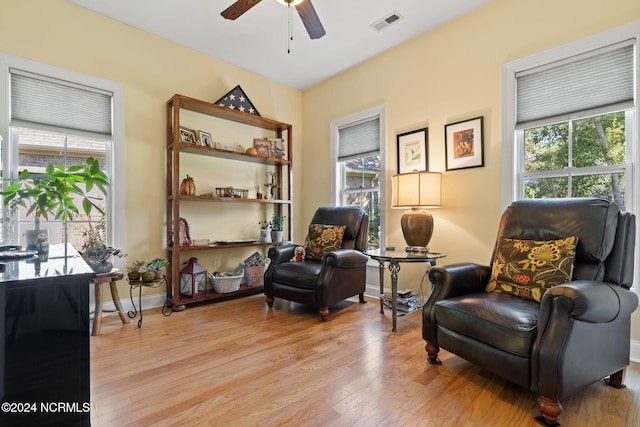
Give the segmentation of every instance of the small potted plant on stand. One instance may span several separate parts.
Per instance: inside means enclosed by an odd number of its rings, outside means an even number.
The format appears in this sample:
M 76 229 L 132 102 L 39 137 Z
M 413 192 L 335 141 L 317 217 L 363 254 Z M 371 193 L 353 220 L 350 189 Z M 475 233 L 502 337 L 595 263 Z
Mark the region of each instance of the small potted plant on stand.
M 162 269 L 168 265 L 168 260 L 165 258 L 156 258 L 146 263 L 145 267 L 146 267 L 147 271 L 154 271 L 154 279 L 161 279 L 163 275 Z
M 286 217 L 281 215 L 273 215 L 272 219 L 269 223 L 271 231 L 271 240 L 274 242 L 282 242 L 283 238 L 283 231 L 284 221 Z
M 127 267 L 128 277 L 130 281 L 135 281 L 140 280 L 140 274 L 139 269 L 145 265 L 146 263 L 145 261 L 135 260 Z

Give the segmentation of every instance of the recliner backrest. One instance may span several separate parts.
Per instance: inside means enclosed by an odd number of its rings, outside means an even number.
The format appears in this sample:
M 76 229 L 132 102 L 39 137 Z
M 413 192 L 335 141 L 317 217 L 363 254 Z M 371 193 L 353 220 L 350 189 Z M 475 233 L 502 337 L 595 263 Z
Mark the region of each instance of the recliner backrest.
M 551 240 L 573 236 L 579 237 L 574 266 L 573 279 L 604 280 L 623 286 L 632 280 L 633 272 L 633 265 L 627 266 L 624 251 L 631 244 L 631 253 L 635 242 L 629 242 L 618 234 L 625 234 L 623 229 L 618 233 L 618 223 L 622 222 L 621 227 L 635 232 L 635 222 L 625 214 L 621 216 L 619 205 L 604 198 L 568 198 L 566 199 L 524 199 L 512 203 L 503 214 L 498 232 L 497 241 L 503 238 L 516 238 L 532 240 Z M 630 264 L 634 263 L 631 257 Z
M 343 237 L 342 246 L 343 249 L 355 249 L 363 251 L 367 248 L 367 242 L 368 216 L 364 210 L 356 206 L 342 206 L 336 207 L 328 206 L 324 206 L 317 209 L 311 221 L 311 224 L 342 225 L 346 226 L 345 232 Z

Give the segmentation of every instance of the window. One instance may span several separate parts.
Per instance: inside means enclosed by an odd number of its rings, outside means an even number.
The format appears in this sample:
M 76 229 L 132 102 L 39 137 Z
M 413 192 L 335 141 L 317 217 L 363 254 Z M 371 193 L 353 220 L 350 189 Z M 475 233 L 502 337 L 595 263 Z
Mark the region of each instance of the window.
M 337 206 L 360 206 L 369 214 L 369 231 L 368 248 L 372 249 L 377 248 L 384 244 L 381 240 L 382 221 L 381 208 L 384 204 L 382 198 L 384 186 L 384 180 L 381 170 L 382 158 L 382 142 L 384 115 L 384 110 L 381 106 L 340 120 L 332 123 L 332 147 L 335 161 L 333 177 L 334 201 Z
M 516 140 L 521 154 L 517 167 L 519 177 L 517 190 L 519 198 L 577 197 L 601 196 L 614 200 L 624 209 L 626 195 L 630 196 L 631 176 L 630 156 L 633 125 L 633 44 L 626 42 L 553 64 L 539 67 L 516 74 L 517 113 Z
M 0 80 L 8 82 L 0 91 L 3 107 L 8 112 L 6 122 L 1 123 L 0 132 L 3 136 L 1 162 L 4 177 L 15 177 L 19 171 L 26 169 L 33 173 L 44 171 L 47 165 L 57 163 L 67 166 L 85 161 L 89 156 L 97 159 L 112 183 L 103 202 L 105 216 L 93 211 L 90 218 L 82 213 L 66 224 L 52 218 L 40 220 L 40 226 L 48 229 L 50 243 L 63 243 L 66 235 L 69 243 L 80 249 L 84 240 L 84 234 L 91 226 L 102 232 L 107 243 L 124 249 L 124 211 L 115 207 L 122 206 L 123 194 L 121 186 L 122 171 L 116 176 L 114 166 L 121 157 L 122 131 L 122 89 L 119 85 L 36 63 L 9 56 L 0 56 L 2 75 Z M 34 217 L 25 215 L 26 210 L 21 208 L 12 218 L 6 209 L 3 213 L 3 241 L 24 244 L 24 236 L 27 229 L 34 228 Z M 92 191 L 98 197 L 105 197 L 96 189 Z

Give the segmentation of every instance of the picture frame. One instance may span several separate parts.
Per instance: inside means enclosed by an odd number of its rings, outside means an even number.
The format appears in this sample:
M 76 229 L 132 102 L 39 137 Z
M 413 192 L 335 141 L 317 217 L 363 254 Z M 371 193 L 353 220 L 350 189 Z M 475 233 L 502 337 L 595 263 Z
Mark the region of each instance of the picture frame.
M 284 142 L 281 138 L 270 138 L 268 139 L 271 143 L 271 156 L 278 159 L 284 160 L 286 157 L 286 152 Z
M 258 156 L 263 157 L 271 157 L 271 145 L 270 141 L 262 139 L 254 139 L 254 148 L 256 149 Z
M 475 118 L 445 125 L 445 151 L 446 171 L 461 169 L 480 167 L 484 166 L 483 125 L 483 116 Z
M 397 135 L 397 160 L 398 166 L 397 170 L 399 174 L 417 171 L 428 171 L 428 127 L 419 129 L 403 133 Z
M 198 141 L 199 139 L 201 145 L 209 147 L 213 147 L 212 134 L 201 130 L 198 130 Z
M 180 138 L 180 142 L 185 143 L 197 144 L 197 140 L 196 135 L 194 131 L 188 128 L 180 126 L 179 130 Z

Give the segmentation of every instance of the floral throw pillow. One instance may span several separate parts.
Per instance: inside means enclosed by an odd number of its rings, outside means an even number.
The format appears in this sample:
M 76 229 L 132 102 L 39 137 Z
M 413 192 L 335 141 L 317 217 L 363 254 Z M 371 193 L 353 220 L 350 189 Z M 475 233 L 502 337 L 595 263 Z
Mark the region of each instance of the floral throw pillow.
M 485 290 L 491 292 L 505 293 L 533 300 L 539 302 L 544 294 L 550 287 L 571 281 L 578 238 L 575 235 L 564 239 L 545 241 L 510 239 L 505 238 L 500 241 L 496 250 L 490 279 Z
M 336 250 L 341 248 L 343 236 L 346 228 L 346 226 L 327 225 L 319 224 L 311 224 L 309 228 L 309 232 L 305 240 L 304 246 L 306 255 L 306 259 L 321 261 L 323 256 L 328 252 Z

